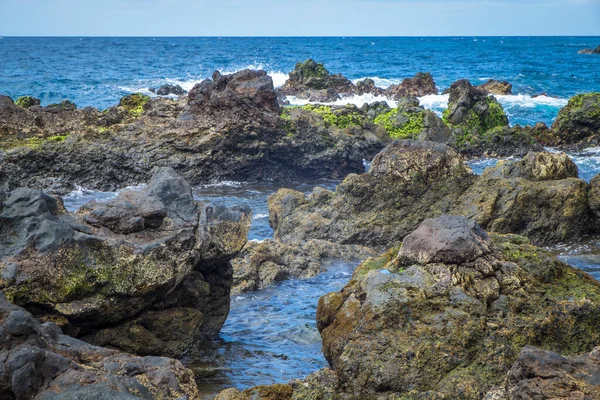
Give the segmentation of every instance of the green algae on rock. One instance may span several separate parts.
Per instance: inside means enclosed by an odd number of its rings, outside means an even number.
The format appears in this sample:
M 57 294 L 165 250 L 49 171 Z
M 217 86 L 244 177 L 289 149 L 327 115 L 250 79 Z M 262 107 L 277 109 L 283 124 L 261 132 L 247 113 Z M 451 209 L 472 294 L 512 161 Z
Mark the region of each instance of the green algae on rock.
M 131 115 L 135 117 L 139 117 L 144 111 L 144 105 L 149 102 L 150 98 L 149 96 L 139 93 L 133 93 L 135 94 L 128 95 L 120 99 L 119 105 L 127 110 Z
M 571 98 L 565 107 L 561 109 L 556 119 L 551 128 L 551 135 L 545 138 L 546 144 L 550 145 L 583 147 L 597 145 L 600 140 L 600 92 L 593 92 L 591 93 L 577 95 Z
M 36 105 L 40 105 L 41 104 L 41 100 L 30 96 L 23 96 L 16 99 L 15 103 L 16 105 L 23 108 L 28 108 Z

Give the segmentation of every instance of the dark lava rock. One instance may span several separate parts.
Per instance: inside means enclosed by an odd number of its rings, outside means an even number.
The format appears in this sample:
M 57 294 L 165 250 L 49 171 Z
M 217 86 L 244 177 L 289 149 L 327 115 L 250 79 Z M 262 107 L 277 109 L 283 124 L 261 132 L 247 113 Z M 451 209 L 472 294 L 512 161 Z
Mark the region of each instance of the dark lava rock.
M 380 96 L 384 95 L 385 90 L 376 86 L 375 87 L 375 83 L 372 79 L 366 78 L 356 83 L 357 94 L 362 95 L 367 94 L 371 94 L 375 96 Z
M 326 69 L 322 63 L 318 63 L 310 59 L 301 63 L 297 63 L 293 71 L 289 73 L 289 78 L 280 89 L 281 93 L 287 96 L 295 96 L 301 99 L 314 99 L 310 101 L 332 102 L 339 99 L 341 95 L 351 95 L 356 93 L 356 87 L 350 80 L 339 74 L 332 74 Z
M 577 95 L 570 99 L 567 105 L 561 109 L 556 119 L 551 128 L 551 133 L 544 138 L 549 145 L 572 147 L 587 147 L 597 145 L 600 141 L 600 93 L 596 92 L 595 93 L 581 94 Z
M 600 54 L 600 46 L 599 46 L 594 49 L 583 49 L 578 52 L 578 54 Z
M 187 94 L 187 92 L 179 85 L 165 84 L 158 88 L 152 88 L 148 89 L 152 92 L 160 96 L 175 95 L 179 96 Z
M 394 100 L 398 100 L 403 97 L 422 97 L 428 95 L 438 94 L 438 90 L 431 74 L 427 73 L 419 72 L 412 78 L 405 78 L 400 84 L 391 86 L 385 90 L 385 95 Z
M 194 201 L 190 185 L 170 168 L 157 169 L 151 181 L 139 192 L 125 191 L 106 203 L 90 202 L 74 215 L 65 210 L 60 199 L 32 189 L 21 188 L 6 194 L 0 206 L 0 222 L 4 239 L 0 245 L 0 288 L 11 301 L 26 308 L 42 320 L 55 322 L 70 334 L 96 344 L 108 346 L 137 354 L 179 356 L 203 338 L 217 334 L 228 315 L 232 273 L 230 261 L 245 244 L 250 221 L 249 210 L 231 210 Z
M 51 322 L 41 324 L 30 314 L 21 308 L 8 302 L 4 295 L 0 292 L 0 397 L 5 400 L 52 399 L 177 399 L 181 400 L 197 398 L 198 392 L 192 372 L 183 367 L 179 361 L 158 357 L 139 357 L 119 352 L 115 350 L 94 346 L 62 334 L 61 329 Z

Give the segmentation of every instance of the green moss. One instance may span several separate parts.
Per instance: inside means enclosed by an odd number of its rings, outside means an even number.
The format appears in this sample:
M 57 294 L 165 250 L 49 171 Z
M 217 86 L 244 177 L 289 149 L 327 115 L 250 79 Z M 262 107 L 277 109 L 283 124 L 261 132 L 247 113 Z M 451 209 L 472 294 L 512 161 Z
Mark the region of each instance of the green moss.
M 402 123 L 398 121 L 398 115 L 402 112 L 397 108 L 384 113 L 379 114 L 374 120 L 374 123 L 383 127 L 391 138 L 396 139 L 407 139 L 409 138 L 416 139 L 424 127 L 423 119 L 425 115 L 421 112 L 412 112 L 402 113 L 406 117 L 404 122 Z
M 0 143 L 0 148 L 6 150 L 11 149 L 26 148 L 35 149 L 41 146 L 46 143 L 55 143 L 64 141 L 69 134 L 68 133 L 63 135 L 58 135 L 46 137 L 33 137 L 21 140 L 8 141 Z
M 35 105 L 40 105 L 41 103 L 39 99 L 29 96 L 23 96 L 18 98 L 15 102 L 16 105 L 23 108 L 27 108 L 31 107 Z
M 139 117 L 143 113 L 144 109 L 144 105 L 148 103 L 150 99 L 150 97 L 140 93 L 135 93 L 130 95 L 123 97 L 120 101 L 119 105 L 127 110 L 129 114 L 135 117 Z
M 98 127 L 98 131 L 101 133 L 105 133 L 109 131 L 109 128 L 108 127 L 100 126 L 102 127 Z
M 365 116 L 359 113 L 356 107 L 351 106 L 335 109 L 329 106 L 309 104 L 301 107 L 304 109 L 317 114 L 322 117 L 327 127 L 333 126 L 344 129 L 354 126 L 361 126 L 365 121 Z
M 298 72 L 302 77 L 307 78 L 312 77 L 321 78 L 329 76 L 329 71 L 325 68 L 323 63 L 317 63 L 311 59 L 308 59 L 303 62 L 297 63 L 295 67 L 295 72 Z

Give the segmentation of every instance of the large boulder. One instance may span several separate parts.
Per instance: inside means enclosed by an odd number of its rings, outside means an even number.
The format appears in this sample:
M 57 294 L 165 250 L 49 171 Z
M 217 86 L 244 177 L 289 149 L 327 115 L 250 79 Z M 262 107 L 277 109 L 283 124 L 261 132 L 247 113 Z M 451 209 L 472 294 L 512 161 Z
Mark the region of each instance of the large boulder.
M 557 260 L 545 251 L 530 245 L 525 238 L 514 236 L 488 236 L 481 228 L 462 217 L 444 216 L 433 220 L 427 220 L 405 240 L 400 250 L 366 262 L 358 267 L 349 283 L 342 291 L 328 294 L 319 301 L 317 319 L 323 340 L 323 352 L 340 381 L 339 395 L 355 398 L 440 398 L 483 399 L 489 391 L 502 384 L 520 356 L 523 346 L 531 345 L 569 355 L 592 351 L 600 338 L 598 319 L 600 315 L 600 284 L 588 275 Z M 532 377 L 524 370 L 519 380 Z
M 489 94 L 496 95 L 512 95 L 512 85 L 508 82 L 491 79 L 486 82 L 476 87 L 480 89 Z
M 596 92 L 587 94 L 580 94 L 571 98 L 566 106 L 561 109 L 556 119 L 551 128 L 552 132 L 545 138 L 548 145 L 575 147 L 586 147 L 598 145 L 600 138 L 600 93 Z
M 279 90 L 283 95 L 290 96 L 317 102 L 331 102 L 340 99 L 340 95 L 352 95 L 356 93 L 356 87 L 350 80 L 339 74 L 332 74 L 326 69 L 322 63 L 318 63 L 311 59 L 307 59 L 306 61 L 296 64 L 294 70 L 290 72 L 289 78 Z
M 59 199 L 37 190 L 22 188 L 15 190 L 2 199 L 0 218 L 4 239 L 0 245 L 0 288 L 11 301 L 26 308 L 43 321 L 53 321 L 70 334 L 96 344 L 109 346 L 138 354 L 178 356 L 202 339 L 218 333 L 228 314 L 232 271 L 230 261 L 245 244 L 250 218 L 248 209 L 231 209 L 195 202 L 190 185 L 170 168 L 157 169 L 151 181 L 138 193 L 126 191 L 107 203 L 90 202 L 75 214 L 67 213 Z
M 376 86 L 374 80 L 369 78 L 364 79 L 356 83 L 356 91 L 358 95 L 370 94 L 374 96 L 381 96 L 385 94 L 385 90 Z
M 94 346 L 62 334 L 61 329 L 51 322 L 41 324 L 30 314 L 22 308 L 8 302 L 4 295 L 0 292 L 0 352 L 1 356 L 0 381 L 0 398 L 7 400 L 25 400 L 34 398 L 42 400 L 61 399 L 185 399 L 194 399 L 199 395 L 192 373 L 175 360 L 157 357 L 139 357 L 121 353 L 115 350 Z
M 477 222 L 487 230 L 502 233 L 516 233 L 528 236 L 535 242 L 546 244 L 582 236 L 597 229 L 593 222 L 588 197 L 589 185 L 578 177 L 576 167 L 566 154 L 530 153 L 523 160 L 500 162 L 495 168 L 488 168 L 482 176 L 474 176 L 456 152 L 441 144 L 405 140 L 393 142 L 374 158 L 369 173 L 348 176 L 337 188 L 335 192 L 320 189 L 307 198 L 301 193 L 281 191 L 269 198 L 270 220 L 276 238 L 285 241 L 320 239 L 338 243 L 388 247 L 401 240 L 425 219 L 448 213 L 463 215 Z
M 521 157 L 532 151 L 540 152 L 544 150 L 543 146 L 538 142 L 537 138 L 549 131 L 544 123 L 539 123 L 532 127 L 527 125 L 523 127 L 519 125 L 511 126 L 498 126 L 488 130 L 484 133 L 480 135 L 470 137 L 468 141 L 458 143 L 454 142 L 461 153 L 469 157 Z
M 294 241 L 311 239 L 321 239 L 343 244 L 358 244 L 371 247 L 388 246 L 396 241 L 401 240 L 424 219 L 449 211 L 449 207 L 468 189 L 475 177 L 456 152 L 444 145 L 431 142 L 420 142 L 411 140 L 393 141 L 375 157 L 368 173 L 360 175 L 350 174 L 333 192 L 323 189 L 314 190 L 307 200 L 302 193 L 282 189 L 269 198 L 270 223 L 275 232 L 275 238 L 285 241 Z
M 176 99 L 153 98 L 140 94 L 129 95 L 122 99 L 119 106 L 111 107 L 103 112 L 93 109 L 74 110 L 55 114 L 16 106 L 10 98 L 0 98 L 0 189 L 11 190 L 20 186 L 51 189 L 61 195 L 74 189 L 74 185 L 108 191 L 112 191 L 150 179 L 152 169 L 157 166 L 173 168 L 193 185 L 223 180 L 254 181 L 260 180 L 291 181 L 315 180 L 320 178 L 341 179 L 349 173 L 364 171 L 362 159 L 370 159 L 390 141 L 383 128 L 368 122 L 355 124 L 353 118 L 341 118 L 342 124 L 332 124 L 321 115 L 304 110 L 280 110 L 271 78 L 263 71 L 246 70 L 230 75 L 213 74 L 213 78 L 196 85 L 187 96 Z M 35 120 L 41 121 L 41 127 L 36 127 Z M 357 113 L 348 110 L 349 117 Z
M 392 85 L 385 90 L 384 94 L 391 99 L 398 100 L 404 97 L 422 97 L 428 95 L 434 95 L 439 93 L 431 73 L 418 72 L 413 78 L 405 78 L 399 85 Z

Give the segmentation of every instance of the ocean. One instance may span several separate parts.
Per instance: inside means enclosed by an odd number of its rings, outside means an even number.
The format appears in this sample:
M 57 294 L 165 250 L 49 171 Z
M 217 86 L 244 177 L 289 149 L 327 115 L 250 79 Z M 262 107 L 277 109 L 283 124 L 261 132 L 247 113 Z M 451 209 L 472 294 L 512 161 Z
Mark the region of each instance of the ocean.
M 0 93 L 16 98 L 23 95 L 39 97 L 44 105 L 68 99 L 80 106 L 92 106 L 103 109 L 117 103 L 121 97 L 133 92 L 151 93 L 147 89 L 167 83 L 179 84 L 188 91 L 196 83 L 211 76 L 214 69 L 228 74 L 246 68 L 266 70 L 273 78 L 275 86 L 282 85 L 296 62 L 310 58 L 323 63 L 333 73 L 340 73 L 354 80 L 371 77 L 378 86 L 386 87 L 420 71 L 432 73 L 440 92 L 456 80 L 466 78 L 476 85 L 491 78 L 508 81 L 514 85 L 513 96 L 501 96 L 499 100 L 505 108 L 512 124 L 530 124 L 540 121 L 550 124 L 570 97 L 578 93 L 600 90 L 600 57 L 576 54 L 579 49 L 600 45 L 600 37 L 311 37 L 267 38 L 217 37 L 139 37 L 5 37 L 0 40 Z M 437 95 L 421 99 L 423 106 L 440 111 L 447 103 L 447 96 Z M 359 105 L 369 98 L 345 99 Z M 548 96 L 531 97 L 543 93 Z

